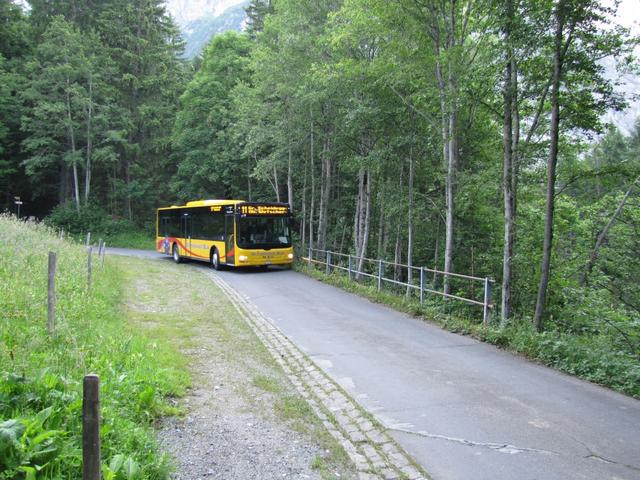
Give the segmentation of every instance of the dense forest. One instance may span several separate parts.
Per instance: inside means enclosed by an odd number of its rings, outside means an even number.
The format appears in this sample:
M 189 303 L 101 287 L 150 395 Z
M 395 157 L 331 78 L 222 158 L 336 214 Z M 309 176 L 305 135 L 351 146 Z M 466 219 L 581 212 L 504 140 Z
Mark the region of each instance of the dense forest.
M 602 120 L 607 112 L 625 108 L 623 74 L 638 70 L 632 52 L 638 41 L 612 21 L 614 9 L 594 0 L 254 0 L 249 4 L 247 32 L 217 35 L 198 59 L 185 61 L 179 32 L 160 0 L 31 0 L 28 12 L 8 0 L 0 0 L 0 207 L 14 212 L 14 196 L 22 198 L 25 215 L 63 219 L 100 216 L 149 228 L 156 207 L 195 198 L 239 198 L 288 202 L 294 210 L 298 247 L 328 249 L 453 272 L 473 273 L 496 278 L 497 320 L 504 324 L 521 319 L 538 329 L 603 335 L 615 350 L 640 358 L 640 123 L 633 132 L 622 132 Z M 603 58 L 615 61 L 619 75 L 606 75 Z

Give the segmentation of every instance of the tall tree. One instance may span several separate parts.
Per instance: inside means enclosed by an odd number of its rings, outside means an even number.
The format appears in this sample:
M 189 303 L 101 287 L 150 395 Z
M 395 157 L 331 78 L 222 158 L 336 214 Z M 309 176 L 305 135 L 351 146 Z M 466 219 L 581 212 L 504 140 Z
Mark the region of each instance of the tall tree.
M 24 163 L 28 173 L 36 180 L 55 171 L 59 172 L 59 197 L 63 202 L 67 196 L 67 171 L 71 171 L 71 190 L 76 209 L 80 211 L 84 189 L 84 203 L 88 202 L 90 192 L 92 164 L 95 160 L 108 160 L 113 158 L 113 151 L 109 141 L 109 126 L 113 123 L 114 118 L 110 105 L 113 100 L 112 91 L 107 83 L 113 73 L 109 60 L 103 56 L 102 47 L 95 35 L 82 35 L 61 16 L 56 16 L 49 24 L 36 50 L 34 59 L 29 63 L 30 86 L 23 94 L 23 98 L 32 108 L 23 120 L 23 129 L 28 135 L 22 144 L 30 156 Z M 84 170 L 84 185 L 80 178 Z
M 533 323 L 538 332 L 543 329 L 545 311 L 551 268 L 556 187 L 556 172 L 560 149 L 560 137 L 563 124 L 565 129 L 573 127 L 591 130 L 600 128 L 599 115 L 607 108 L 620 108 L 623 104 L 622 99 L 614 93 L 611 82 L 603 76 L 603 67 L 597 63 L 600 58 L 607 55 L 620 56 L 625 46 L 621 32 L 617 30 L 603 31 L 602 27 L 608 24 L 612 10 L 593 0 L 557 0 L 554 5 L 552 47 L 553 59 L 551 73 L 551 106 L 545 216 L 545 221 L 540 276 Z M 564 85 L 572 85 L 566 92 L 561 91 Z M 562 112 L 566 115 L 565 121 L 561 123 Z
M 175 25 L 165 9 L 164 3 L 160 0 L 109 0 L 96 20 L 96 28 L 109 55 L 116 64 L 118 75 L 116 82 L 118 106 L 121 110 L 122 128 L 115 137 L 119 140 L 117 152 L 119 160 L 110 174 L 110 206 L 112 211 L 131 219 L 135 216 L 147 217 L 158 202 L 166 202 L 171 197 L 167 184 L 174 170 L 170 160 L 170 136 L 178 103 L 178 99 L 183 87 L 184 62 L 180 58 L 184 48 L 184 44 Z
M 227 31 L 225 34 L 215 36 L 204 52 L 202 66 L 188 86 L 181 98 L 181 108 L 177 115 L 172 137 L 175 157 L 178 164 L 177 174 L 172 184 L 172 189 L 180 198 L 211 197 L 229 198 L 240 194 L 244 189 L 246 172 L 243 164 L 238 163 L 242 150 L 234 141 L 234 99 L 232 95 L 235 86 L 250 79 L 248 70 L 250 41 L 246 35 Z

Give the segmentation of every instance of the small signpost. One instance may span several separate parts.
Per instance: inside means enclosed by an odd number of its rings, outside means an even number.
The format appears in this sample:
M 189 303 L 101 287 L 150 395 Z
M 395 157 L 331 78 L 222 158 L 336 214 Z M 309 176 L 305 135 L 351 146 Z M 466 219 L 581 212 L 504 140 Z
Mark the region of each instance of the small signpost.
M 19 220 L 20 216 L 20 208 L 23 203 L 21 200 L 21 198 L 19 196 L 15 196 L 14 199 L 14 204 L 16 205 L 17 209 L 17 217 Z

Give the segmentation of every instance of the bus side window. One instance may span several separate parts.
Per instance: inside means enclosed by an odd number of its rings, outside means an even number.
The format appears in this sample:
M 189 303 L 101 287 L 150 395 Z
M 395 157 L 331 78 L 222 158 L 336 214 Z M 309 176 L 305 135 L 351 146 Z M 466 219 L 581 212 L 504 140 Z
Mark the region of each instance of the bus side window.
M 160 236 L 167 237 L 168 235 L 169 222 L 170 220 L 168 216 L 161 216 L 160 219 L 160 227 L 159 232 L 158 232 Z
M 203 209 L 195 211 L 193 215 L 194 223 L 194 238 L 197 238 L 205 240 L 223 240 L 224 218 L 220 213 L 213 213 L 207 210 Z
M 170 215 L 168 223 L 168 235 L 172 237 L 181 237 L 180 224 L 180 210 L 175 210 L 170 212 Z

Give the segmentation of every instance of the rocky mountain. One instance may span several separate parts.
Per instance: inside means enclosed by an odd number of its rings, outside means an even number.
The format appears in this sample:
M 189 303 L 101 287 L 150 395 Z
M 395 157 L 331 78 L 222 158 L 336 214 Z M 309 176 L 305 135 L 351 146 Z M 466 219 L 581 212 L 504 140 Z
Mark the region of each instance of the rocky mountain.
M 169 12 L 177 22 L 179 26 L 186 44 L 185 55 L 188 59 L 198 55 L 214 35 L 229 30 L 241 31 L 244 27 L 246 20 L 246 14 L 244 10 L 248 3 L 248 0 L 167 0 L 166 5 Z

